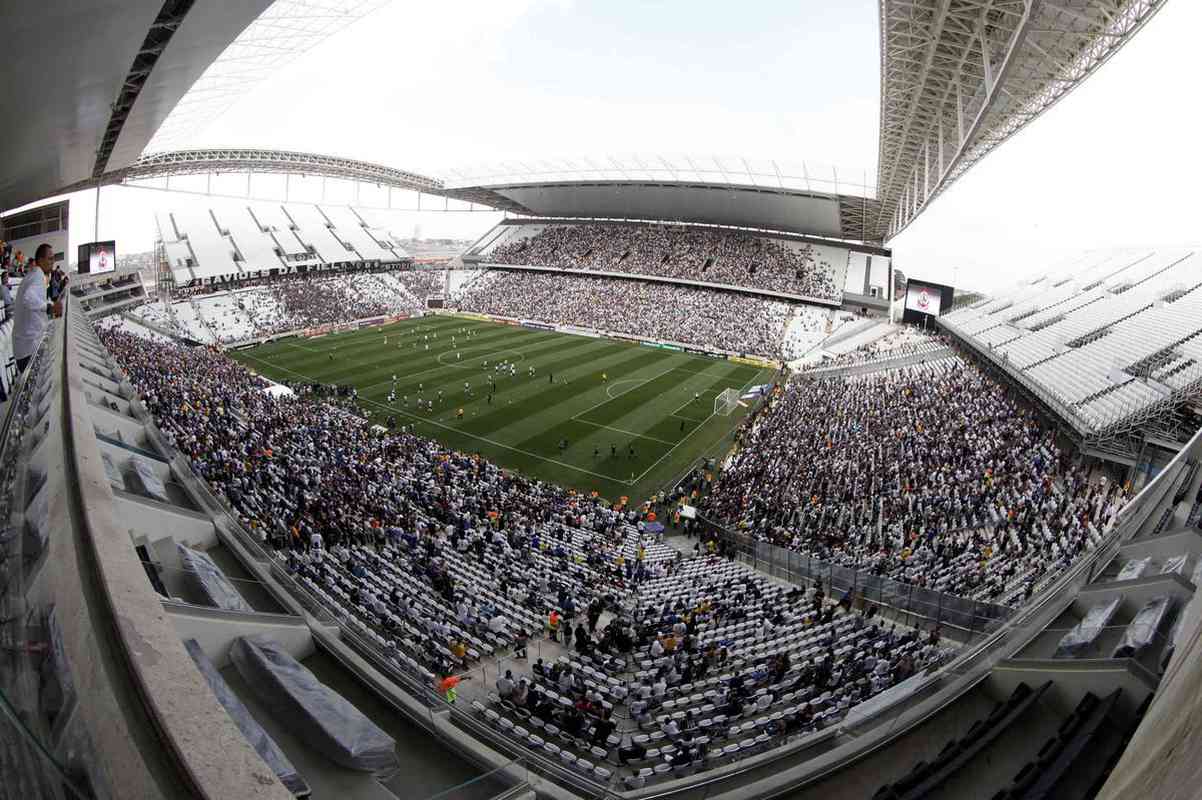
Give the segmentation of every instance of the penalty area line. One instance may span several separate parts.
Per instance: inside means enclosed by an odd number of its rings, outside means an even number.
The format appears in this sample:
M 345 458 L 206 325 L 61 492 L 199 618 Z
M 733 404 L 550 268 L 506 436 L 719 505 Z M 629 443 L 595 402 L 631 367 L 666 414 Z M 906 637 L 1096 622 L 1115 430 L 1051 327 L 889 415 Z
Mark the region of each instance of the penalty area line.
M 715 415 L 712 413 L 700 423 L 679 442 L 669 450 L 635 479 L 628 481 L 628 485 L 634 485 L 639 482 L 654 469 L 678 447 L 688 441 Z M 746 390 L 760 374 L 762 370 L 755 373 L 750 380 L 748 380 L 740 391 L 740 394 L 744 393 Z M 716 445 L 733 429 L 725 429 L 711 447 Z
M 547 457 L 490 439 L 486 437 L 471 433 L 449 425 L 374 401 L 360 398 L 362 401 L 402 415 L 417 421 L 423 422 L 479 440 L 512 452 L 516 452 L 545 462 L 555 464 L 582 473 L 617 483 L 623 483 L 621 479 L 613 476 L 597 473 L 572 464 Z
M 423 422 L 485 442 L 509 451 L 523 454 L 541 461 L 558 465 L 575 471 L 620 484 L 625 483 L 620 478 L 595 472 L 572 464 L 553 459 L 456 428 L 452 426 L 371 400 L 364 398 L 360 398 L 360 402 L 364 402 L 404 416 L 419 422 Z M 267 366 L 296 376 L 312 383 L 315 379 L 301 373 L 271 364 L 253 356 L 246 356 L 253 360 L 262 362 Z

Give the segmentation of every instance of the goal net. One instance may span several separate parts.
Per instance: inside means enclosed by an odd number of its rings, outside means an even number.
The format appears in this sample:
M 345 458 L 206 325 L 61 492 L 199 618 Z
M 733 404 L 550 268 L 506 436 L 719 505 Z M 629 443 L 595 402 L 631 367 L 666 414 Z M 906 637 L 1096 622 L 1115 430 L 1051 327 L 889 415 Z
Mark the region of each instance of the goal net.
M 715 399 L 714 404 L 714 415 L 729 416 L 736 408 L 740 397 L 740 393 L 738 389 L 732 388 L 727 388 L 720 393 Z

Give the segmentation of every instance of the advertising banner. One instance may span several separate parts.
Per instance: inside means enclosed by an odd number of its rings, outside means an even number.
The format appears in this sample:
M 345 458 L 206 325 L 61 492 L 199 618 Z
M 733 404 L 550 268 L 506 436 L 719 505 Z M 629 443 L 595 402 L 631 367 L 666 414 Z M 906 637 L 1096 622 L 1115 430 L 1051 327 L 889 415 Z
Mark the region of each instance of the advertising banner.
M 541 322 L 532 320 L 520 320 L 519 324 L 524 327 L 534 329 L 551 331 L 555 331 L 555 327 L 556 326 Z
M 351 330 L 357 328 L 356 323 L 340 323 L 338 324 L 326 324 L 310 328 L 300 333 L 300 335 L 309 338 L 315 338 L 329 334 Z
M 557 332 L 594 338 L 600 338 L 600 334 L 595 331 L 588 329 L 570 325 L 561 325 L 554 328 Z
M 385 316 L 380 316 L 357 321 L 357 327 L 360 329 L 369 328 L 383 324 L 389 321 L 389 318 Z
M 734 356 L 727 356 L 729 361 L 736 363 L 745 364 L 767 368 L 776 368 L 778 365 L 774 362 L 769 360 L 754 357 Z

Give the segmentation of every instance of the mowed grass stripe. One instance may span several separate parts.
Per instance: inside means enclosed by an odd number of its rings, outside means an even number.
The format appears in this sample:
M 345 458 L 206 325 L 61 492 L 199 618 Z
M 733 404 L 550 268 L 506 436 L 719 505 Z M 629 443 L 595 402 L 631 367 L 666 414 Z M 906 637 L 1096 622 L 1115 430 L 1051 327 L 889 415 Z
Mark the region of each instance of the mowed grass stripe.
M 472 398 L 464 398 L 461 381 L 451 385 L 452 391 L 446 395 L 447 402 L 435 406 L 434 419 L 451 420 L 457 408 L 465 409 L 465 420 L 456 420 L 457 427 L 467 427 L 475 433 L 512 441 L 520 440 L 527 434 L 505 435 L 496 426 L 524 429 L 531 425 L 531 419 L 541 420 L 544 410 L 543 405 L 548 392 L 564 385 L 563 380 L 588 371 L 590 365 L 602 363 L 630 350 L 628 346 L 597 339 L 585 339 L 585 349 L 581 349 L 578 341 L 580 337 L 572 337 L 574 346 L 568 358 L 550 362 L 543 361 L 536 369 L 537 375 L 532 379 L 520 370 L 517 377 L 499 379 L 492 403 L 488 402 L 487 383 L 483 380 L 473 382 L 474 388 Z M 557 383 L 553 385 L 543 377 L 549 377 L 558 366 L 563 368 L 557 375 Z
M 271 343 L 254 349 L 253 354 L 258 358 L 291 369 L 316 375 L 320 373 L 335 378 L 339 371 L 350 365 L 372 364 L 383 351 L 398 352 L 395 344 L 383 345 L 382 340 L 386 334 L 391 343 L 408 338 L 397 333 L 385 334 L 382 329 L 376 328 L 369 335 L 359 332 L 336 335 L 319 340 L 305 340 L 289 339 Z M 340 337 L 353 335 L 357 337 L 348 344 Z M 323 346 L 315 346 L 314 341 L 326 341 Z
M 343 352 L 342 348 L 324 350 L 319 353 L 310 353 L 298 350 L 288 357 L 275 359 L 284 366 L 302 371 L 309 370 L 327 376 L 329 382 L 339 383 L 352 376 L 359 383 L 358 370 L 366 366 L 376 374 L 389 374 L 389 365 L 381 362 L 392 361 L 393 371 L 404 368 L 409 374 L 440 365 L 437 355 L 449 349 L 449 341 L 444 344 L 440 340 L 428 351 L 421 348 L 409 347 L 409 337 L 401 337 L 398 348 L 390 336 L 389 344 L 384 345 L 381 337 L 370 343 L 371 347 L 361 347 L 351 352 Z M 469 338 L 471 348 L 482 352 L 500 342 L 516 343 L 532 336 L 539 340 L 547 337 L 531 331 L 525 338 L 513 330 L 507 331 L 501 330 Z
M 666 398 L 680 396 L 680 392 L 675 391 L 694 376 L 703 374 L 716 368 L 720 362 L 712 362 L 698 372 L 674 369 L 663 373 L 643 384 L 614 398 L 608 402 L 578 416 L 582 420 L 620 427 L 628 427 L 618 423 L 633 412 L 641 409 L 648 404 Z M 680 436 L 673 436 L 671 441 L 675 442 Z
M 326 353 L 332 350 L 352 349 L 371 344 L 385 336 L 407 337 L 407 332 L 422 324 L 417 320 L 410 320 L 391 324 L 327 335 L 315 338 L 291 337 L 262 345 L 256 349 L 256 356 L 261 357 L 268 355 L 286 355 L 293 352 Z M 439 324 L 433 327 L 440 332 L 449 325 Z
M 495 430 L 500 433 L 511 424 L 531 415 L 533 411 L 548 413 L 570 401 L 596 390 L 601 384 L 599 378 L 592 380 L 588 376 L 600 369 L 628 373 L 659 361 L 663 356 L 655 351 L 632 348 L 619 344 L 601 346 L 585 364 L 577 366 L 569 371 L 561 371 L 561 377 L 574 377 L 567 383 L 549 384 L 545 382 L 539 383 L 537 377 L 534 383 L 539 385 L 542 391 L 533 391 L 521 402 L 516 402 L 512 405 L 505 404 L 489 414 L 473 418 L 467 429 L 477 432 Z M 519 441 L 516 446 L 524 447 Z
M 382 338 L 389 337 L 389 346 L 395 349 L 396 343 L 404 341 L 411 344 L 415 338 L 420 340 L 422 333 L 410 334 L 419 326 L 415 323 L 397 323 L 389 325 L 323 336 L 318 338 L 290 338 L 264 345 L 260 357 L 264 354 L 275 356 L 288 360 L 310 358 L 331 353 L 356 353 L 376 347 L 383 347 Z M 425 326 L 431 328 L 430 333 L 456 330 L 452 325 Z M 478 329 L 490 331 L 495 330 L 490 326 Z
M 372 421 L 380 422 L 389 415 L 450 447 L 480 454 L 534 477 L 584 490 L 595 489 L 606 497 L 643 497 L 706 452 L 714 449 L 742 415 L 741 408 L 730 418 L 711 416 L 714 392 L 728 386 L 738 386 L 759 370 L 691 354 L 654 349 L 623 341 L 580 336 L 453 317 L 438 316 L 311 339 L 288 339 L 233 355 L 269 377 L 354 385 Z M 491 406 L 482 359 L 490 354 L 519 359 L 515 378 L 499 378 Z M 435 400 L 438 389 L 445 393 L 432 412 L 417 412 L 414 402 L 419 382 L 424 400 Z M 397 403 L 385 403 L 393 373 L 398 374 Z M 695 413 L 687 403 L 695 390 L 703 394 Z M 427 352 L 421 335 L 438 331 Z M 456 362 L 450 336 L 455 336 L 462 358 Z M 464 398 L 463 381 L 470 381 L 474 395 Z M 558 450 L 559 439 L 571 442 L 565 453 Z M 684 404 L 687 421 L 673 415 Z M 410 396 L 408 409 L 398 400 L 401 394 Z M 462 406 L 466 417 L 457 420 L 455 411 Z M 458 332 L 463 329 L 476 331 L 469 337 Z M 554 373 L 556 382 L 548 384 L 548 373 Z
M 363 388 L 389 383 L 393 374 L 404 380 L 406 387 L 416 388 L 419 383 L 426 383 L 426 375 L 433 375 L 444 370 L 451 374 L 462 369 L 447 363 L 447 359 L 439 360 L 439 356 L 447 354 L 451 357 L 455 351 L 448 347 L 428 350 L 405 348 L 398 349 L 379 344 L 378 349 L 342 363 L 337 354 L 332 362 L 327 355 L 325 369 L 321 365 L 321 358 L 296 368 L 304 372 L 306 366 L 324 376 L 327 383 L 352 383 Z M 510 351 L 510 357 L 520 353 L 521 349 L 558 338 L 554 335 L 531 333 L 525 336 L 506 333 L 485 337 L 468 348 L 460 348 L 464 359 L 485 357 L 489 354 Z
M 717 393 L 726 388 L 740 389 L 760 370 L 750 367 L 744 367 L 732 370 L 725 370 L 713 380 L 701 388 L 691 388 L 686 391 L 684 399 L 669 411 L 669 415 L 660 419 L 647 429 L 646 434 L 667 439 L 673 430 L 679 432 L 682 426 L 691 433 L 707 421 L 713 415 L 713 403 Z M 686 416 L 677 416 L 676 411 L 687 404 L 682 413 Z M 700 395 L 699 400 L 692 400 L 695 393 Z
M 469 382 L 476 396 L 487 393 L 487 375 L 497 377 L 499 388 L 511 387 L 514 381 L 525 381 L 528 367 L 533 364 L 539 374 L 545 370 L 539 365 L 546 356 L 570 353 L 568 358 L 553 363 L 574 363 L 578 361 L 582 350 L 587 348 L 591 340 L 580 341 L 576 339 L 565 341 L 562 335 L 556 334 L 551 339 L 519 348 L 506 348 L 524 357 L 518 362 L 517 378 L 498 377 L 493 367 L 497 359 L 490 359 L 487 372 L 481 365 L 485 355 L 501 353 L 507 349 L 494 344 L 477 353 L 465 353 L 462 361 L 431 366 L 428 371 L 410 373 L 407 380 L 397 380 L 398 394 L 416 397 L 420 384 L 423 397 L 427 400 L 441 388 L 449 396 L 462 397 L 463 382 Z M 368 396 L 385 397 L 391 389 L 390 373 L 385 373 L 384 378 L 374 384 L 368 384 Z M 366 373 L 367 377 L 359 380 L 368 380 L 375 373 Z
M 607 368 L 616 375 L 633 376 L 645 368 L 655 365 L 655 369 L 647 369 L 644 379 L 655 380 L 665 374 L 669 374 L 688 360 L 661 350 L 652 350 L 640 348 L 618 363 Z M 606 395 L 601 395 L 598 400 L 572 414 L 565 414 L 563 419 L 551 429 L 530 437 L 518 446 L 533 450 L 550 435 L 553 442 L 557 442 L 569 433 L 574 433 L 579 440 L 579 432 L 589 424 L 580 422 L 574 417 L 592 410 Z M 575 382 L 576 389 L 557 398 L 556 405 L 561 405 L 572 399 L 606 386 L 592 374 L 595 370 L 590 370 L 589 378 Z M 601 407 L 607 405 L 609 401 L 603 401 Z M 619 400 L 627 395 L 619 395 Z

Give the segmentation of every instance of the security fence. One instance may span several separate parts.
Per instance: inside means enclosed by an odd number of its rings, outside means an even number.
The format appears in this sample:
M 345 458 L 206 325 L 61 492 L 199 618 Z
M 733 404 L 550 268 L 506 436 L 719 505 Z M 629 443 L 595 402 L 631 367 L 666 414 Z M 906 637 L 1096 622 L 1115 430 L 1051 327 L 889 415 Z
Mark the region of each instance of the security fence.
M 1013 609 L 1002 605 L 970 599 L 873 574 L 867 571 L 837 564 L 751 537 L 704 519 L 704 528 L 732 546 L 739 559 L 761 571 L 795 584 L 819 584 L 832 596 L 839 598 L 846 594 L 854 607 L 866 609 L 875 604 L 878 614 L 892 610 L 894 620 L 916 627 L 937 626 L 958 640 L 966 642 L 994 630 L 1013 613 Z

